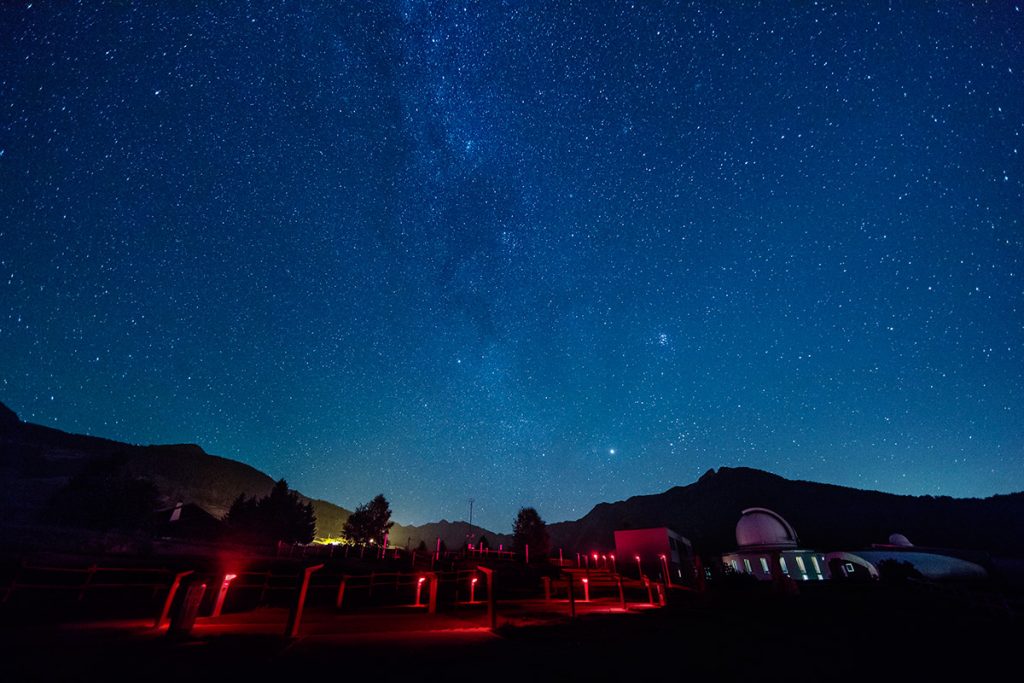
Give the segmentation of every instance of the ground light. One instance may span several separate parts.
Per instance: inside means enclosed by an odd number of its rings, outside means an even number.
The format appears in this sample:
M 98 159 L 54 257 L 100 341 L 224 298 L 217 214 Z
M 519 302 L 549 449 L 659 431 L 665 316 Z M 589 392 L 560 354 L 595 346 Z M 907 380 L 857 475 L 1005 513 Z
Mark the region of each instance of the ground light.
M 219 590 L 211 616 L 216 617 L 221 615 L 222 610 L 231 581 L 238 577 L 236 574 L 231 573 L 225 574 Z
M 427 578 L 424 577 L 419 577 L 417 581 L 415 603 L 417 607 L 421 606 L 421 593 L 422 587 Z

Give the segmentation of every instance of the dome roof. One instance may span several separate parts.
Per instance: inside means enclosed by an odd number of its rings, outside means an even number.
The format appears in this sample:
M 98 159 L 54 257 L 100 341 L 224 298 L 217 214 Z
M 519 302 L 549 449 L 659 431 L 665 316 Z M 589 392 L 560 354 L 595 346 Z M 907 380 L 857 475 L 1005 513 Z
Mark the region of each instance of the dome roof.
M 736 526 L 736 539 L 739 547 L 754 546 L 796 547 L 798 540 L 795 532 L 786 520 L 773 511 L 763 508 L 750 508 L 743 510 L 741 517 Z
M 914 545 L 902 534 L 894 533 L 889 536 L 888 541 L 890 545 L 905 547 L 911 547 Z

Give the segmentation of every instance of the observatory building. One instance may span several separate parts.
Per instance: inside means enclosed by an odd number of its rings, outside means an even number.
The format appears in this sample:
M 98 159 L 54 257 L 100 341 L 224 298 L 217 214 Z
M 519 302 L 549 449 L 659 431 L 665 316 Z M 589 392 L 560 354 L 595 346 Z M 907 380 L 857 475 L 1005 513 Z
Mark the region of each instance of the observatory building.
M 788 578 L 799 581 L 823 580 L 829 576 L 825 555 L 809 549 L 800 548 L 797 534 L 791 525 L 780 515 L 765 508 L 748 508 L 743 511 L 735 529 L 737 549 L 722 556 L 722 563 L 734 572 L 748 574 L 760 580 L 776 580 Z
M 898 571 L 900 566 L 913 571 L 922 578 L 935 581 L 964 581 L 983 580 L 988 577 L 988 572 L 981 564 L 965 557 L 958 557 L 954 550 L 915 547 L 903 534 L 891 534 L 886 544 L 877 544 L 866 550 L 833 552 L 828 554 L 826 563 L 834 578 L 851 580 L 879 579 L 887 569 Z

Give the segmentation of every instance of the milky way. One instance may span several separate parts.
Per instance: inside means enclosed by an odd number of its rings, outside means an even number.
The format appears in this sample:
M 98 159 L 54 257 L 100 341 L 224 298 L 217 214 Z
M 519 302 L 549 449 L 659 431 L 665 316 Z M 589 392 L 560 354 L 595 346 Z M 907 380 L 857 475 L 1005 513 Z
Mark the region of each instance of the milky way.
M 137 443 L 192 442 L 284 478 L 305 493 L 352 507 L 383 491 L 402 522 L 465 518 L 473 496 L 475 522 L 506 531 L 518 506 L 534 505 L 548 521 L 580 517 L 595 503 L 689 483 L 711 466 L 749 465 L 788 476 L 902 493 L 982 496 L 1024 488 L 1024 53 L 1024 12 L 1014 3 L 745 3 L 509 2 L 10 3 L 0 11 L 0 396 L 26 420 Z

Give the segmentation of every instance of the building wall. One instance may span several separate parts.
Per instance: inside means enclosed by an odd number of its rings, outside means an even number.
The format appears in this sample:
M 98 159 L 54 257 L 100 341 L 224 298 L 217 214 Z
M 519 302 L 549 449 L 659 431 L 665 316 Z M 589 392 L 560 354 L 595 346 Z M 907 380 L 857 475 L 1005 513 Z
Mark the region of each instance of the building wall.
M 780 567 L 783 575 L 798 581 L 824 580 L 830 577 L 824 554 L 802 549 L 782 551 L 779 559 Z M 722 559 L 724 565 L 739 573 L 747 573 L 761 580 L 772 580 L 772 557 L 779 552 L 768 549 L 755 550 L 751 549 L 725 554 Z
M 636 556 L 640 557 L 644 575 L 654 578 L 660 578 L 663 572 L 660 556 L 664 555 L 669 565 L 671 581 L 675 583 L 690 583 L 693 577 L 692 547 L 689 541 L 679 534 L 665 527 L 658 528 L 619 530 L 615 531 L 616 559 L 620 572 L 629 575 L 635 575 L 637 571 Z

